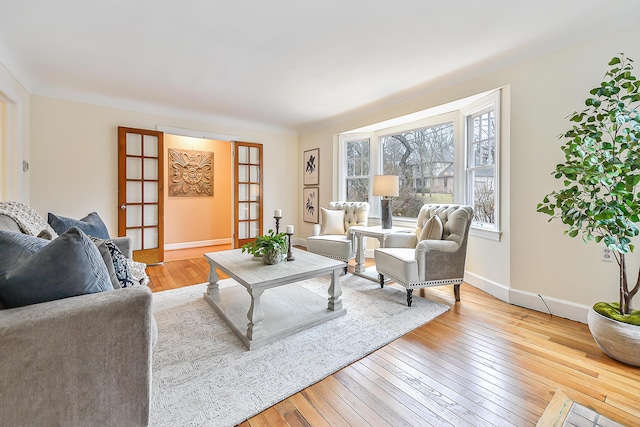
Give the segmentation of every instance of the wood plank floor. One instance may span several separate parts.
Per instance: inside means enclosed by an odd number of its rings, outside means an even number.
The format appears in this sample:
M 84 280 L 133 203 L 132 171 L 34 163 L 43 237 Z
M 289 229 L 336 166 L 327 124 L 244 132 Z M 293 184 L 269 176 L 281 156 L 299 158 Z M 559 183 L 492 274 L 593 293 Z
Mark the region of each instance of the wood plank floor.
M 561 389 L 571 398 L 624 425 L 640 427 L 640 370 L 611 360 L 601 352 L 594 342 L 586 325 L 507 304 L 467 284 L 462 284 L 462 301 L 456 304 L 451 286 L 427 289 L 421 295 L 431 300 L 449 305 L 451 310 L 401 338 L 242 423 L 240 427 L 305 426 L 534 426 L 557 389 Z M 209 266 L 202 256 L 148 267 L 151 290 L 160 291 L 205 282 L 208 276 Z

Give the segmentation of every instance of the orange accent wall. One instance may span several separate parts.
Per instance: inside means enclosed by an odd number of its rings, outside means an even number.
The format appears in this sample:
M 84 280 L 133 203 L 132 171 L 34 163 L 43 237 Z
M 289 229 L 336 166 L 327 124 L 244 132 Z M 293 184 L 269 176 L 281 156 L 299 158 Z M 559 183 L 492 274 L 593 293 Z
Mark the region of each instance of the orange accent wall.
M 165 245 L 228 239 L 232 239 L 232 146 L 231 142 L 202 139 L 165 134 L 164 139 L 165 161 L 164 167 L 166 172 L 165 177 Z M 213 196 L 199 197 L 169 197 L 168 192 L 169 184 L 172 174 L 169 168 L 170 161 L 168 154 L 168 148 L 184 150 L 207 151 L 213 152 Z

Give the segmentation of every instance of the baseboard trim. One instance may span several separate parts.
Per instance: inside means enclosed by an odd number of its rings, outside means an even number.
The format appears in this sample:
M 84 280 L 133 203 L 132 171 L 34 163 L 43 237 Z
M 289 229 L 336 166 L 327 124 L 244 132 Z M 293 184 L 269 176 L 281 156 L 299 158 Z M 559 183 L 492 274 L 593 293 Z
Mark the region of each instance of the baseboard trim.
M 198 247 L 211 246 L 219 245 L 232 244 L 232 238 L 226 238 L 224 239 L 218 239 L 199 241 L 186 242 L 167 244 L 164 245 L 164 250 L 166 251 L 184 249 L 194 248 Z
M 587 317 L 590 306 L 575 303 L 568 301 L 533 293 L 515 289 L 510 289 L 510 303 L 519 306 L 532 309 L 544 313 L 550 313 L 551 315 L 565 318 L 587 324 Z
M 590 307 L 585 305 L 579 304 L 556 298 L 511 288 L 488 279 L 476 274 L 465 271 L 465 282 L 488 293 L 493 296 L 507 303 L 545 313 L 551 313 L 552 315 L 565 318 L 587 324 L 587 315 Z
M 505 302 L 509 303 L 509 293 L 510 289 L 506 286 L 471 272 L 465 270 L 464 281 L 467 283 L 479 289 L 484 291 L 501 300 Z

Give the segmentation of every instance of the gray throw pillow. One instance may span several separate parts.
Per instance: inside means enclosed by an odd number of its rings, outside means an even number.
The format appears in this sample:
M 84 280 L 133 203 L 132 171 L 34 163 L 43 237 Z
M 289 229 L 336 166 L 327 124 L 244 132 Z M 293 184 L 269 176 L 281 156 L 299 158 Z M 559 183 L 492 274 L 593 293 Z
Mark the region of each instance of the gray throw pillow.
M 9 232 L 0 232 L 0 251 L 3 255 L 0 259 L 0 299 L 6 308 L 11 308 L 113 289 L 106 266 L 97 247 L 93 243 L 80 229 L 73 227 L 48 244 L 46 240 Z
M 58 235 L 62 234 L 70 228 L 74 226 L 77 227 L 89 236 L 90 236 L 102 239 L 110 239 L 110 237 L 106 226 L 96 212 L 91 212 L 85 217 L 78 220 L 56 215 L 52 213 L 48 213 L 48 223 Z

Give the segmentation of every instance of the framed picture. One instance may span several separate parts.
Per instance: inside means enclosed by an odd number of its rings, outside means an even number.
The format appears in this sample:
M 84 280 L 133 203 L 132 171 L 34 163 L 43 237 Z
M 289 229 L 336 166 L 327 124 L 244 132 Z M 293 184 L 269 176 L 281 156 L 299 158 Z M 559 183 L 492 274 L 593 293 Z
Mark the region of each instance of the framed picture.
M 315 187 L 303 188 L 303 219 L 305 222 L 318 223 L 319 213 L 319 198 L 318 194 L 319 188 Z
M 304 151 L 304 185 L 319 185 L 319 148 L 315 149 Z

